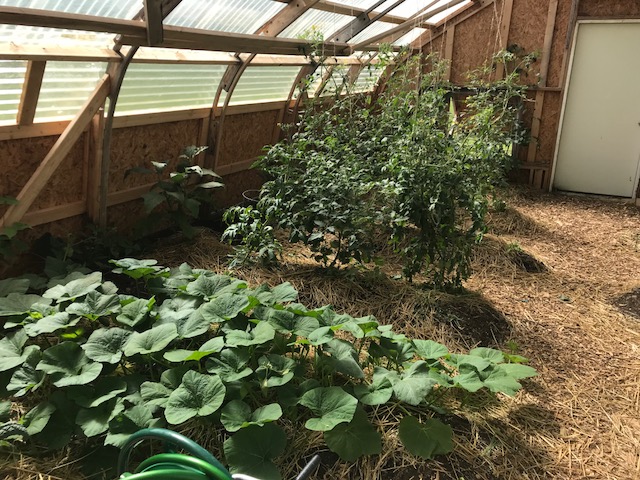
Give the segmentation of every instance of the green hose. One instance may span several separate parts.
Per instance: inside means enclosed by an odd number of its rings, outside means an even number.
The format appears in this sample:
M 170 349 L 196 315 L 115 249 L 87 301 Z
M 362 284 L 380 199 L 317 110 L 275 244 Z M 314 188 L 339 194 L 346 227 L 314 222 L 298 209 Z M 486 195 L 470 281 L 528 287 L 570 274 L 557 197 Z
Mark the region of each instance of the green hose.
M 232 480 L 231 474 L 213 455 L 196 443 L 184 436 L 172 431 L 163 429 L 143 429 L 130 436 L 119 456 L 117 475 L 128 480 L 161 480 L 165 479 L 180 480 Z M 148 439 L 155 439 L 163 441 L 169 448 L 178 448 L 185 451 L 190 455 L 185 455 L 174 453 L 160 454 L 143 461 L 134 474 L 126 474 L 130 456 L 133 449 L 143 441 Z

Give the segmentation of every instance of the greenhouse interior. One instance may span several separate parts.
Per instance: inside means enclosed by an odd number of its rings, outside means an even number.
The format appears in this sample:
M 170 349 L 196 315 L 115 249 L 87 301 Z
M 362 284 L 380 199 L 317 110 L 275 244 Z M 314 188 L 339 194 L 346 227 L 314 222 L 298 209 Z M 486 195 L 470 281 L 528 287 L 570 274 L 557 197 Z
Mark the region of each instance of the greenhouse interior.
M 640 2 L 629 0 L 0 0 L 0 479 L 257 480 L 349 479 L 358 480 L 632 480 L 640 478 L 640 101 L 636 86 L 640 70 Z

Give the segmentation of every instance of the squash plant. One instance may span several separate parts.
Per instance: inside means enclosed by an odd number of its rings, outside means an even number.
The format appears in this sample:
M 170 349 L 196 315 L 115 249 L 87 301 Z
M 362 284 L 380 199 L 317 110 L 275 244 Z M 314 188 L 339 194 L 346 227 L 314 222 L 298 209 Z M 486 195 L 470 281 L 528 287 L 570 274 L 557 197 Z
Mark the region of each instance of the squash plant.
M 132 433 L 144 427 L 161 426 L 178 429 L 195 423 L 225 432 L 222 450 L 231 470 L 269 479 L 281 478 L 273 460 L 286 450 L 287 436 L 281 425 L 283 418 L 313 432 L 321 432 L 328 447 L 346 461 L 380 453 L 382 446 L 380 431 L 369 419 L 373 410 L 386 404 L 402 417 L 396 430 L 407 451 L 426 459 L 452 451 L 452 429 L 434 415 L 457 390 L 469 392 L 485 391 L 514 395 L 521 386 L 519 380 L 535 375 L 535 369 L 522 364 L 526 359 L 487 348 L 477 348 L 463 354 L 450 352 L 446 346 L 430 340 L 408 338 L 370 316 L 356 318 L 336 312 L 329 306 L 311 309 L 297 302 L 297 291 L 289 284 L 252 287 L 242 280 L 189 266 L 167 269 L 150 260 L 123 259 L 113 262 L 117 274 L 144 284 L 137 296 L 122 291 L 99 272 L 76 272 L 49 279 L 44 290 L 38 290 L 32 279 L 12 279 L 0 281 L 0 316 L 3 320 L 4 337 L 0 341 L 0 389 L 3 398 L 10 398 L 30 407 L 24 415 L 10 418 L 25 427 L 33 442 L 58 449 L 77 439 L 93 439 L 105 445 L 121 446 Z

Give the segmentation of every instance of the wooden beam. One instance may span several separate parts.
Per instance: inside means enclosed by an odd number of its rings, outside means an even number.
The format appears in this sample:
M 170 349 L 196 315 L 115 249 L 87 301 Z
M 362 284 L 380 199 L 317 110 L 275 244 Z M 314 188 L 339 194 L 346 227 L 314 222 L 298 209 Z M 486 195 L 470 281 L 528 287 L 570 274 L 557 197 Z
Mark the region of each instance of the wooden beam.
M 103 154 L 104 120 L 104 108 L 100 108 L 91 121 L 89 128 L 89 140 L 90 146 L 87 173 L 86 208 L 88 215 L 92 222 L 97 223 L 99 219 L 100 205 L 100 179 Z
M 162 45 L 164 39 L 163 32 L 163 27 L 162 0 L 144 0 L 144 18 L 146 23 L 147 35 L 147 41 L 150 46 Z
M 501 21 L 499 29 L 499 50 L 505 50 L 508 46 L 508 41 L 512 16 L 513 6 L 513 0 L 504 0 L 501 17 Z M 497 63 L 495 72 L 497 81 L 504 77 L 505 67 L 502 62 Z
M 368 9 L 347 5 L 341 3 L 328 0 L 322 0 L 314 6 L 315 9 L 342 15 L 355 16 L 360 15 Z M 403 23 L 407 19 L 399 16 L 391 15 L 386 14 L 381 20 L 388 23 L 399 24 Z M 290 3 L 291 0 L 275 0 L 284 3 Z
M 451 81 L 452 66 L 454 46 L 455 32 L 455 25 L 451 25 L 453 26 L 448 27 L 446 31 L 445 57 L 445 61 L 447 61 L 447 66 L 445 74 L 445 78 L 447 81 Z
M 320 2 L 320 0 L 297 0 L 289 3 L 281 10 L 259 28 L 256 30 L 255 34 L 269 36 L 275 36 L 283 31 L 300 16 Z
M 18 204 L 10 206 L 0 222 L 0 228 L 6 225 L 10 225 L 21 220 L 53 174 L 71 150 L 95 114 L 104 103 L 108 95 L 110 88 L 109 76 L 105 75 L 98 83 L 95 89 L 78 114 L 71 122 L 17 196 Z
M 69 204 L 51 207 L 27 213 L 23 216 L 22 221 L 31 226 L 35 226 L 53 222 L 80 215 L 86 212 L 86 206 L 85 201 L 79 201 Z
M 538 85 L 541 87 L 546 87 L 551 57 L 551 51 L 558 7 L 558 0 L 551 0 L 549 6 L 541 62 L 539 81 Z M 534 163 L 537 157 L 541 124 L 545 95 L 545 91 L 537 91 L 535 99 L 535 104 L 530 135 L 531 139 L 528 147 L 527 156 L 527 163 Z M 543 185 L 535 185 L 539 188 L 543 188 Z
M 41 88 L 46 65 L 46 61 L 29 61 L 27 65 L 24 84 L 21 95 L 17 116 L 17 125 L 31 125 L 34 119 Z

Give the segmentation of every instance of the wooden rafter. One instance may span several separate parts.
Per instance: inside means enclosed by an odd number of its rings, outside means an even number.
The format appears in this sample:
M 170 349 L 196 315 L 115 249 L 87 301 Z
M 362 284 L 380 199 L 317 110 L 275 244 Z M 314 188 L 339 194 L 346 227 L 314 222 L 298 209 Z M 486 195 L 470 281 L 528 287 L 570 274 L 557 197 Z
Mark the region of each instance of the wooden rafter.
M 347 5 L 337 2 L 326 0 L 322 0 L 315 5 L 315 9 L 324 11 L 343 15 L 356 16 L 360 15 L 368 9 Z M 402 17 L 386 14 L 381 20 L 388 23 L 399 24 L 403 23 L 406 19 Z M 284 3 L 290 3 L 291 0 L 275 0 Z
M 144 18 L 146 23 L 147 35 L 147 41 L 150 46 L 161 45 L 164 38 L 163 33 L 163 29 L 162 0 L 144 0 Z
M 34 119 L 45 70 L 46 66 L 46 61 L 29 61 L 27 65 L 24 84 L 21 95 L 17 116 L 17 125 L 28 125 L 32 124 Z
M 18 203 L 8 209 L 0 222 L 0 228 L 21 220 L 58 167 L 71 150 L 86 128 L 100 107 L 104 104 L 110 89 L 110 82 L 109 75 L 104 75 L 77 115 L 70 123 L 28 181 L 17 196 Z
M 505 50 L 508 45 L 509 34 L 512 16 L 513 4 L 514 0 L 504 0 L 501 17 L 501 20 L 499 30 L 499 38 L 500 42 L 499 46 L 500 50 Z M 496 67 L 496 77 L 498 80 L 503 78 L 504 74 L 504 63 L 499 62 Z

